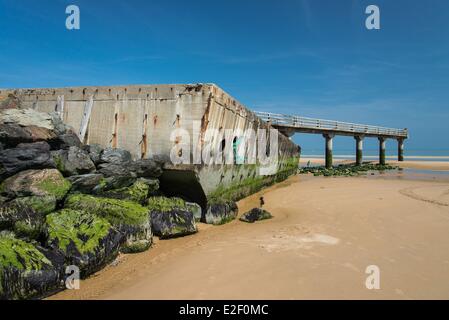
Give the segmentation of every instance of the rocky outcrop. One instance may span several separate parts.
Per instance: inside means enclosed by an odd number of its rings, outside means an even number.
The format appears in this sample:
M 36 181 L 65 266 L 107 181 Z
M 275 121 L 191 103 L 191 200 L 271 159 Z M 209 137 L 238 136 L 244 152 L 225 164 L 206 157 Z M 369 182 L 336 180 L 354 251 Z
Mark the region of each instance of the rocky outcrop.
M 69 176 L 85 174 L 90 173 L 96 170 L 95 166 L 88 153 L 76 146 L 72 146 L 65 150 L 60 150 L 52 152 L 52 155 L 57 168 L 65 176 Z
M 50 153 L 50 145 L 45 142 L 38 142 L 34 143 L 24 143 L 18 144 L 15 148 L 7 149 L 0 151 L 0 179 L 4 179 L 18 172 L 29 169 L 35 169 L 54 168 L 55 164 Z
M 151 216 L 151 222 L 153 233 L 163 239 L 177 237 L 192 234 L 197 232 L 197 229 L 194 216 L 192 211 L 190 211 L 183 200 L 178 198 L 153 197 L 149 199 L 148 206 Z
M 149 214 L 147 209 L 137 203 L 130 201 L 105 198 L 78 194 L 80 195 L 72 195 L 67 198 L 65 205 L 66 208 L 88 212 L 104 218 L 120 231 L 124 238 L 122 249 L 123 252 L 139 252 L 148 249 L 152 243 L 152 234 Z
M 48 230 L 48 247 L 54 250 L 58 250 L 63 251 L 66 265 L 75 265 L 80 269 L 81 275 L 84 277 L 95 272 L 107 263 L 113 260 L 118 253 L 122 237 L 118 231 L 105 219 L 89 212 L 76 210 L 64 209 L 63 210 L 50 214 L 46 217 L 46 221 Z
M 219 225 L 224 224 L 233 220 L 237 217 L 238 211 L 238 207 L 234 201 L 216 200 L 215 201 L 211 201 L 208 205 L 207 209 L 202 221 L 209 224 Z
M 272 214 L 267 211 L 261 208 L 254 208 L 249 211 L 245 213 L 241 216 L 239 220 L 244 222 L 253 223 L 256 221 L 258 221 L 272 218 Z

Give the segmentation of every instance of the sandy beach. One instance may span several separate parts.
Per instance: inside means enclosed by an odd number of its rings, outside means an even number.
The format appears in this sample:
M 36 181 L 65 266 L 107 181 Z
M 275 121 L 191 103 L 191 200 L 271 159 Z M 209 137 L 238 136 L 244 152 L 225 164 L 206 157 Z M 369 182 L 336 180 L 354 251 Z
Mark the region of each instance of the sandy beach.
M 449 299 L 449 175 L 427 175 L 416 180 L 412 173 L 401 173 L 401 176 L 319 177 L 298 175 L 238 202 L 240 214 L 257 205 L 259 196 L 264 195 L 267 209 L 273 214 L 274 219 L 248 224 L 237 220 L 222 226 L 199 224 L 199 232 L 191 236 L 169 240 L 157 240 L 153 248 L 144 253 L 120 256 L 116 262 L 81 283 L 81 289 L 61 292 L 49 299 Z M 380 290 L 368 290 L 365 285 L 366 267 L 374 264 L 380 268 Z M 449 163 L 424 162 L 405 162 L 400 165 L 405 168 L 449 170 Z

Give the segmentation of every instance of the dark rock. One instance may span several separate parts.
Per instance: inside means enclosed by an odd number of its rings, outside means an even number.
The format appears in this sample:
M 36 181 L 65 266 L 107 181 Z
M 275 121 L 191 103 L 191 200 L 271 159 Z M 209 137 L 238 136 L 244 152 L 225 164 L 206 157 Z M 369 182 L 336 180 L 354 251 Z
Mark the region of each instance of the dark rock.
M 75 133 L 74 129 L 63 122 L 59 114 L 55 112 L 53 112 L 48 113 L 48 114 L 51 119 L 53 130 L 58 136 L 68 133 Z
M 272 217 L 272 215 L 267 211 L 261 208 L 254 208 L 249 211 L 245 213 L 238 219 L 244 222 L 254 223 L 256 221 L 273 218 Z
M 50 153 L 50 146 L 45 142 L 37 142 L 35 143 L 25 143 L 17 145 L 17 147 L 0 151 L 0 179 L 4 179 L 24 170 L 31 169 L 35 169 L 54 168 L 55 164 Z
M 31 126 L 23 127 L 17 124 L 4 124 L 0 123 L 0 142 L 4 144 L 5 148 L 10 148 L 14 147 L 18 144 L 23 143 L 29 143 L 41 141 L 50 141 L 57 138 L 56 134 L 52 130 L 35 126 Z
M 12 300 L 38 298 L 46 295 L 47 293 L 61 288 L 62 272 L 62 265 L 53 262 L 46 256 L 47 250 L 22 240 L 16 239 L 12 233 L 6 233 L 2 232 L 0 235 L 0 300 L 5 299 Z
M 95 171 L 95 166 L 89 156 L 87 152 L 77 147 L 73 146 L 66 150 L 60 150 L 52 152 L 53 158 L 57 168 L 65 176 L 69 176 L 85 174 Z
M 66 265 L 76 265 L 80 270 L 81 276 L 85 277 L 97 271 L 102 267 L 113 260 L 118 254 L 122 236 L 107 220 L 92 213 L 68 209 L 64 209 L 46 216 L 46 223 L 48 227 L 48 247 L 54 250 L 59 250 L 64 253 Z
M 86 151 L 87 151 L 91 159 L 94 163 L 96 165 L 98 165 L 100 162 L 100 156 L 103 151 L 103 149 L 100 145 L 96 144 L 91 144 L 93 145 L 86 145 L 82 148 Z
M 197 232 L 197 229 L 194 216 L 192 211 L 190 211 L 183 200 L 178 198 L 153 197 L 148 200 L 148 207 L 150 210 L 151 222 L 153 233 L 163 239 L 189 235 Z
M 92 192 L 95 187 L 101 183 L 104 178 L 103 174 L 93 173 L 92 174 L 78 175 L 72 176 L 67 179 L 72 183 L 72 185 L 71 192 L 90 193 Z
M 92 213 L 98 216 L 103 217 L 110 222 L 113 226 L 117 228 L 124 237 L 124 243 L 120 250 L 124 252 L 139 252 L 148 249 L 152 243 L 152 236 L 150 220 L 148 209 L 134 202 L 130 201 L 96 197 L 88 195 L 77 194 L 69 196 L 65 203 L 66 207 L 73 209 Z
M 125 164 L 103 163 L 98 166 L 98 172 L 102 173 L 105 177 L 125 176 L 132 177 L 136 178 L 136 176 L 132 171 L 131 173 L 129 165 Z
M 104 149 L 100 156 L 100 161 L 104 163 L 119 164 L 127 164 L 131 162 L 132 158 L 130 152 L 123 149 L 115 148 L 108 148 Z
M 55 169 L 43 169 L 41 170 L 26 170 L 6 179 L 0 186 L 0 193 L 10 199 L 18 197 L 37 196 L 54 196 L 58 201 L 64 198 L 71 186 L 70 182 L 63 178 L 63 177 L 59 171 Z
M 77 134 L 72 131 L 67 131 L 67 132 L 60 135 L 56 137 L 56 138 L 49 142 L 53 150 L 62 149 L 68 149 L 71 147 L 76 147 L 81 148 L 82 144 Z
M 162 169 L 160 164 L 150 159 L 139 159 L 141 160 L 134 161 L 131 166 L 131 171 L 135 173 L 137 177 L 152 178 L 157 178 L 161 176 L 162 174 Z
M 207 210 L 202 221 L 209 224 L 220 225 L 231 221 L 235 219 L 238 213 L 238 207 L 234 201 L 212 201 L 207 205 Z

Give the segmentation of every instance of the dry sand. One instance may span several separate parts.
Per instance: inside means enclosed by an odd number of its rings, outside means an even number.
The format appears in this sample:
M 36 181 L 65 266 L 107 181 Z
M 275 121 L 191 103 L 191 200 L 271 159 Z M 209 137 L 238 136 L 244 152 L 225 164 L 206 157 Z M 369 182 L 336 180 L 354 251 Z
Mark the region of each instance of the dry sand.
M 239 211 L 243 212 L 257 205 L 258 197 L 263 194 L 267 209 L 274 215 L 273 219 L 251 224 L 235 221 L 222 226 L 199 225 L 200 233 L 179 239 L 157 241 L 154 248 L 140 254 L 121 256 L 118 262 L 81 282 L 81 290 L 61 292 L 50 299 L 335 299 L 449 299 L 449 180 L 415 179 L 376 176 L 327 178 L 300 175 L 290 179 L 239 202 Z M 377 265 L 380 269 L 380 290 L 367 290 L 365 268 L 370 265 Z

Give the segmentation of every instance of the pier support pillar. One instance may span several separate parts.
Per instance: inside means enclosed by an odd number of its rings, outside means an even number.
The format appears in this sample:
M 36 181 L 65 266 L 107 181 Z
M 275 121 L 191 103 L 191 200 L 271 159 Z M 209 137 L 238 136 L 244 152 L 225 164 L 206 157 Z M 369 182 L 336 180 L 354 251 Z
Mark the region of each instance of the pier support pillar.
M 358 166 L 362 165 L 363 157 L 363 141 L 364 137 L 362 136 L 355 136 L 356 144 L 356 165 Z
M 396 141 L 398 141 L 398 161 L 404 161 L 404 139 L 400 138 Z
M 386 143 L 386 138 L 382 137 L 379 137 L 379 164 L 381 165 L 385 165 L 386 161 L 385 163 Z
M 323 136 L 325 139 L 325 167 L 329 169 L 332 168 L 333 156 L 333 139 L 334 135 L 332 134 L 323 134 Z

